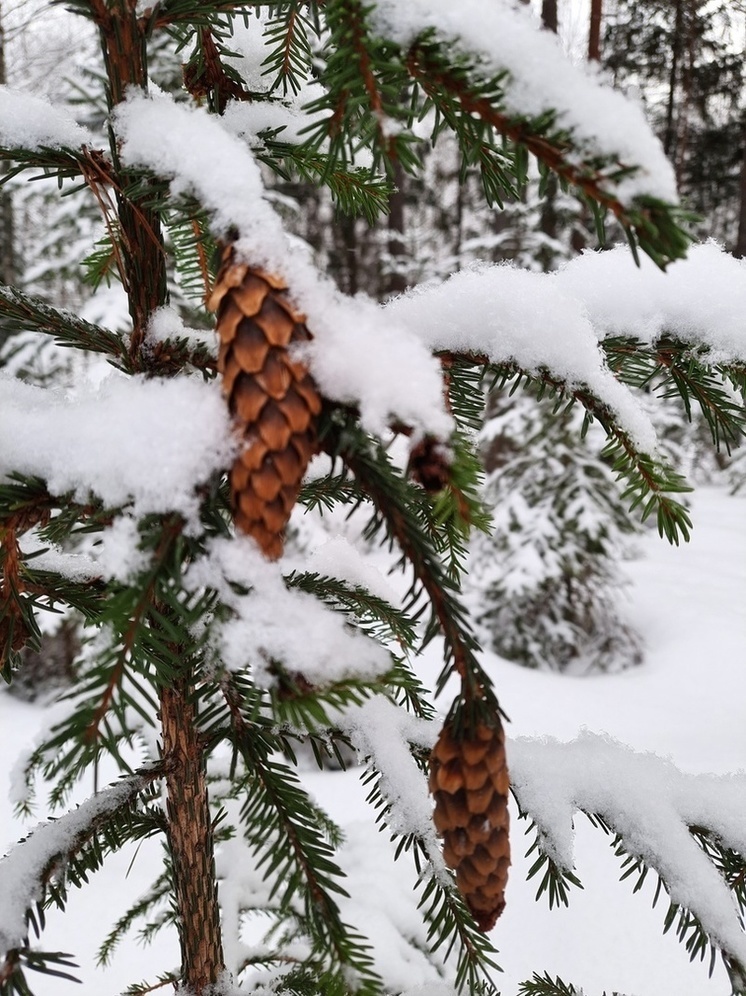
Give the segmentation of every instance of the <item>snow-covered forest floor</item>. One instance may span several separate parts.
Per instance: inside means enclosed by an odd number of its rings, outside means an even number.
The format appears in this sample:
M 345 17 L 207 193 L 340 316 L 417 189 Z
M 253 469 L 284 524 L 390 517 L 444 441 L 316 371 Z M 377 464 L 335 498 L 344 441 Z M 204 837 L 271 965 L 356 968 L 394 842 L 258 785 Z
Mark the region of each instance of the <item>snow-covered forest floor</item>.
M 639 557 L 626 565 L 631 580 L 628 613 L 645 639 L 645 664 L 617 675 L 576 678 L 529 671 L 486 654 L 487 666 L 510 720 L 509 736 L 548 736 L 570 741 L 584 730 L 606 734 L 637 749 L 669 757 L 684 771 L 724 773 L 746 769 L 746 497 L 731 497 L 716 488 L 699 488 L 692 499 L 694 531 L 690 544 L 671 548 L 651 530 L 638 540 Z M 503 996 L 514 996 L 519 982 L 544 969 L 594 996 L 613 990 L 632 996 L 726 996 L 730 989 L 719 964 L 709 980 L 706 963 L 692 964 L 672 933 L 662 937 L 665 898 L 651 910 L 654 881 L 646 882 L 641 895 L 633 896 L 630 881 L 619 883 L 619 863 L 603 834 L 582 817 L 576 826 L 577 871 L 585 889 L 572 891 L 570 908 L 549 912 L 545 897 L 535 903 L 536 881 L 527 883 L 523 822 L 513 819 L 513 863 L 506 911 L 492 934 L 504 972 Z M 345 828 L 348 839 L 343 854 L 353 900 L 344 907 L 343 914 L 373 940 L 380 969 L 394 989 L 422 986 L 418 996 L 439 996 L 438 977 L 416 950 L 425 937 L 415 909 L 411 870 L 406 855 L 395 866 L 387 856 L 388 836 L 376 832 L 357 770 L 319 773 L 308 769 L 303 777 L 318 799 Z M 148 948 L 126 939 L 105 974 L 95 967 L 95 951 L 116 919 L 152 881 L 162 860 L 160 845 L 148 841 L 137 850 L 111 859 L 84 893 L 73 895 L 67 916 L 50 913 L 44 948 L 76 952 L 84 992 L 113 996 L 130 983 L 149 978 L 179 959 L 176 935 L 163 931 Z M 0 770 L 0 850 L 28 829 L 13 819 L 7 793 L 12 761 L 48 721 L 48 710 L 20 702 L 0 691 L 0 750 L 6 762 Z M 240 854 L 226 850 L 218 861 L 230 874 L 230 889 L 241 886 Z M 75 990 L 69 982 L 39 978 L 37 996 L 53 996 Z M 432 682 L 440 666 L 438 646 L 431 646 L 420 666 L 423 679 Z M 226 881 L 221 898 L 229 908 L 231 895 Z M 412 946 L 404 945 L 400 936 L 411 936 Z

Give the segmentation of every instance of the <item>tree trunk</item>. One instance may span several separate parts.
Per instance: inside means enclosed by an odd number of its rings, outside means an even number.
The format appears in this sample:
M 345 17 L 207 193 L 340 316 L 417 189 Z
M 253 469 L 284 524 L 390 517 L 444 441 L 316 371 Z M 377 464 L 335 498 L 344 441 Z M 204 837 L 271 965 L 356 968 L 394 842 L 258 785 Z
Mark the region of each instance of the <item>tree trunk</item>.
M 550 240 L 554 241 L 557 237 L 557 221 L 556 200 L 558 192 L 558 184 L 556 175 L 552 174 L 547 178 L 546 191 L 541 210 L 540 227 L 547 240 L 547 244 L 543 245 L 539 251 L 539 259 L 545 272 L 554 268 L 555 252 L 549 244 Z M 542 23 L 545 29 L 557 34 L 558 30 L 558 7 L 557 0 L 543 0 L 542 7 Z
M 120 176 L 116 194 L 121 235 L 119 250 L 122 283 L 127 294 L 129 310 L 133 325 L 130 341 L 130 352 L 133 366 L 137 368 L 151 315 L 159 307 L 165 304 L 168 298 L 164 245 L 159 215 L 147 204 L 147 194 L 138 193 L 137 199 L 130 191 L 139 183 Z M 102 0 L 91 0 L 91 6 L 100 32 L 108 80 L 107 97 L 111 109 L 123 101 L 128 87 L 135 86 L 146 92 L 148 86 L 147 63 L 144 29 L 137 17 L 135 4 L 125 0 L 116 0 L 108 5 Z M 117 143 L 112 133 L 110 139 L 112 159 L 116 172 L 120 171 Z
M 195 722 L 195 708 L 184 682 L 161 691 L 161 719 L 164 757 L 168 773 L 166 778 L 168 833 L 172 861 L 182 959 L 181 983 L 186 990 L 198 996 L 217 982 L 224 970 L 224 965 L 214 860 L 214 841 L 205 773 Z
M 397 160 L 394 165 L 394 174 L 393 179 L 395 187 L 389 202 L 388 229 L 389 234 L 387 246 L 392 266 L 384 281 L 383 294 L 388 295 L 404 292 L 408 285 L 406 276 L 401 270 L 398 264 L 403 261 L 406 254 L 406 248 L 403 236 L 405 230 L 404 195 L 405 174 L 401 165 Z
M 676 100 L 680 58 L 683 42 L 684 0 L 675 0 L 675 16 L 670 69 L 665 131 L 663 144 L 666 155 L 672 159 L 676 157 L 676 137 L 677 129 L 675 119 Z
M 589 32 L 588 59 L 589 62 L 595 61 L 600 63 L 602 8 L 602 0 L 591 0 Z
M 15 247 L 15 238 L 14 219 L 11 195 L 4 185 L 0 190 L 0 283 L 10 285 L 15 283 L 18 275 Z M 0 5 L 0 84 L 7 84 L 5 54 L 5 37 L 2 18 L 2 8 Z M 8 168 L 7 163 L 3 163 L 0 167 L 0 180 Z M 3 337 L 0 333 L 0 343 Z
M 738 258 L 746 258 L 746 123 L 744 123 L 742 134 L 742 156 L 740 176 L 740 196 L 739 223 L 737 241 L 734 251 L 734 255 Z
M 558 5 L 557 0 L 543 0 L 541 17 L 543 26 L 554 33 L 558 33 Z

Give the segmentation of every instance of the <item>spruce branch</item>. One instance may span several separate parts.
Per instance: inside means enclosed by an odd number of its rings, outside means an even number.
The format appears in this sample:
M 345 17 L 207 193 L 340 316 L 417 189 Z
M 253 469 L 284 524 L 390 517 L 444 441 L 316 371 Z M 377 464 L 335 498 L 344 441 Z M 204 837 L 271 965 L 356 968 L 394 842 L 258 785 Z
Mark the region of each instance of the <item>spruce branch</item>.
M 32 330 L 53 336 L 59 345 L 107 355 L 113 359 L 117 365 L 127 365 L 127 348 L 124 338 L 120 335 L 81 319 L 71 313 L 56 309 L 40 300 L 11 287 L 0 286 L 0 330 L 11 333 L 23 330 Z
M 277 131 L 269 135 L 262 135 L 263 147 L 255 152 L 256 157 L 270 167 L 276 174 L 289 181 L 295 176 L 308 183 L 324 183 L 338 208 L 345 214 L 356 217 L 362 214 L 371 226 L 383 214 L 387 213 L 393 188 L 387 179 L 363 167 L 347 166 L 318 150 L 282 141 L 282 131 Z
M 746 992 L 746 966 L 708 931 L 696 913 L 685 905 L 670 899 L 664 919 L 663 933 L 673 928 L 677 938 L 684 946 L 691 961 L 709 956 L 709 975 L 713 973 L 717 955 L 720 955 L 731 983 L 733 996 L 743 996 Z M 741 921 L 746 913 L 746 858 L 720 841 L 717 831 L 705 826 L 688 826 L 689 834 L 720 874 L 730 889 L 738 908 Z M 652 865 L 627 845 L 623 834 L 615 831 L 611 821 L 597 813 L 585 812 L 590 822 L 612 838 L 611 845 L 616 856 L 621 858 L 622 880 L 630 879 L 633 883 L 633 891 L 638 892 L 643 887 Z M 656 869 L 657 881 L 652 903 L 655 908 L 662 893 L 669 894 L 669 887 L 662 870 Z
M 59 974 L 54 965 L 74 966 L 66 955 L 31 950 L 28 945 L 29 926 L 39 936 L 44 924 L 43 907 L 51 902 L 64 908 L 68 883 L 78 887 L 84 883 L 89 873 L 101 867 L 105 854 L 120 848 L 124 842 L 137 838 L 142 831 L 136 816 L 138 801 L 151 783 L 163 776 L 163 767 L 157 765 L 139 771 L 132 776 L 112 785 L 62 817 L 40 826 L 11 850 L 0 862 L 0 890 L 4 895 L 15 897 L 10 916 L 0 930 L 0 950 L 4 956 L 4 963 L 0 970 L 0 995 L 5 996 L 27 992 L 24 969 L 49 974 Z M 62 972 L 63 977 L 77 981 L 71 976 Z
M 638 197 L 631 206 L 624 203 L 612 192 L 615 184 L 637 170 L 634 164 L 599 164 L 596 157 L 585 157 L 570 136 L 555 127 L 553 114 L 534 119 L 513 117 L 500 108 L 501 76 L 485 80 L 470 63 L 454 66 L 452 55 L 432 34 L 421 38 L 411 46 L 406 56 L 406 66 L 412 80 L 420 86 L 429 100 L 463 142 L 472 157 L 476 154 L 469 144 L 474 132 L 468 121 L 476 117 L 518 147 L 535 156 L 539 163 L 552 172 L 563 182 L 579 190 L 585 198 L 612 212 L 627 234 L 634 254 L 638 245 L 660 268 L 685 255 L 693 238 L 680 225 L 692 220 L 690 215 L 677 207 L 651 197 Z
M 63 180 L 85 178 L 88 166 L 89 158 L 93 153 L 84 147 L 82 149 L 43 147 L 35 149 L 0 147 L 0 159 L 9 165 L 0 176 L 0 187 L 25 171 L 30 169 L 36 171 L 39 175 L 29 178 L 35 181 L 46 178 L 53 178 L 61 185 Z
M 311 802 L 291 768 L 272 757 L 279 744 L 267 722 L 244 712 L 240 691 L 235 682 L 226 682 L 224 691 L 230 712 L 230 740 L 246 766 L 243 777 L 234 776 L 235 789 L 242 801 L 240 815 L 245 838 L 259 855 L 258 867 L 264 867 L 265 877 L 272 880 L 272 896 L 277 895 L 281 912 L 290 911 L 297 900 L 303 903 L 302 919 L 308 930 L 314 956 L 330 958 L 335 974 L 353 971 L 359 978 L 357 992 L 374 996 L 381 982 L 373 971 L 368 946 L 358 934 L 342 921 L 334 894 L 347 895 L 340 883 L 343 874 L 333 859 L 334 851 L 328 840 L 328 822 Z
M 274 17 L 269 22 L 265 30 L 269 51 L 264 61 L 266 75 L 272 77 L 270 92 L 281 88 L 284 95 L 290 90 L 299 94 L 303 83 L 311 73 L 313 57 L 311 38 L 321 35 L 316 4 L 307 0 L 290 0 L 275 5 Z
M 408 607 L 412 606 L 418 601 L 420 588 L 426 592 L 432 608 L 432 618 L 425 638 L 426 642 L 440 631 L 445 639 L 446 664 L 437 681 L 437 692 L 441 691 L 451 674 L 456 673 L 460 676 L 471 700 L 480 700 L 491 711 L 500 710 L 490 680 L 478 661 L 479 644 L 473 636 L 466 611 L 458 599 L 457 571 L 448 570 L 441 557 L 441 531 L 433 515 L 428 496 L 415 490 L 397 470 L 380 444 L 374 443 L 350 420 L 340 425 L 331 417 L 320 435 L 322 444 L 333 457 L 341 458 L 373 502 L 377 512 L 367 528 L 367 536 L 372 537 L 382 530 L 386 532 L 390 543 L 396 541 L 403 553 L 402 563 L 411 565 L 415 577 L 409 593 Z
M 324 5 L 324 18 L 328 33 L 323 51 L 325 96 L 311 102 L 307 109 L 311 116 L 320 118 L 319 123 L 306 127 L 309 147 L 316 150 L 328 141 L 330 162 L 353 161 L 357 150 L 366 147 L 372 151 L 374 169 L 381 160 L 389 166 L 397 161 L 406 169 L 413 170 L 419 161 L 415 149 L 415 136 L 402 124 L 410 120 L 411 111 L 407 101 L 401 99 L 408 83 L 397 45 L 374 35 L 368 19 L 374 6 L 359 0 L 328 0 Z
M 672 335 L 662 335 L 651 345 L 632 337 L 614 337 L 603 340 L 601 344 L 611 368 L 622 381 L 638 388 L 649 387 L 665 398 L 677 397 L 681 399 L 688 421 L 692 420 L 693 405 L 697 405 L 709 428 L 713 443 L 718 450 L 724 448 L 729 454 L 733 445 L 738 445 L 746 432 L 746 406 L 728 387 L 729 380 L 737 389 L 743 376 L 737 366 L 708 362 L 709 347 L 696 347 Z
M 595 419 L 605 431 L 608 441 L 603 456 L 609 460 L 615 474 L 627 484 L 621 497 L 630 499 L 630 512 L 639 508 L 642 522 L 656 513 L 659 534 L 677 546 L 681 538 L 688 542 L 692 525 L 687 509 L 671 495 L 690 492 L 691 488 L 682 477 L 671 468 L 640 451 L 608 406 L 585 387 L 569 386 L 547 371 L 529 372 L 510 362 L 494 364 L 484 355 L 443 353 L 450 359 L 482 366 L 485 376 L 491 376 L 490 389 L 502 388 L 511 383 L 511 393 L 521 388 L 531 391 L 540 400 L 547 393 L 556 398 L 556 411 L 568 403 L 579 402 L 586 411 L 586 429 L 589 421 Z
M 414 621 L 403 611 L 393 606 L 379 596 L 373 595 L 364 587 L 314 572 L 291 573 L 284 578 L 288 586 L 315 595 L 325 604 L 348 615 L 375 639 L 384 640 L 394 639 L 403 649 L 412 646 L 415 641 Z

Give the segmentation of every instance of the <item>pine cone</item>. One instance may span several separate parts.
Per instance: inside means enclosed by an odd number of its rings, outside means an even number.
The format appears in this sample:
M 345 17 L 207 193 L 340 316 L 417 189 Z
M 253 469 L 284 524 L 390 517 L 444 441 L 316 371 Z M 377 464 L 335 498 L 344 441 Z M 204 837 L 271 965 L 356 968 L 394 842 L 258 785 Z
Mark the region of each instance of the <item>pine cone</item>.
M 267 558 L 276 559 L 282 554 L 282 534 L 296 501 L 308 462 L 316 449 L 316 417 L 321 409 L 321 399 L 305 363 L 293 356 L 292 347 L 311 338 L 304 319 L 289 302 L 285 282 L 270 274 L 236 261 L 231 248 L 226 249 L 209 306 L 218 312 L 217 329 L 220 339 L 219 367 L 230 410 L 246 444 L 231 469 L 230 480 L 235 523 L 241 530 L 254 538 Z
M 457 884 L 480 929 L 485 932 L 493 928 L 505 905 L 504 896 L 510 860 L 508 799 L 509 777 L 506 763 L 504 733 L 498 718 L 494 727 L 480 722 L 473 737 L 460 740 L 455 738 L 451 724 L 445 725 L 431 754 L 429 786 L 435 800 L 433 819 L 437 830 L 444 840 L 443 856 L 446 864 L 455 871 Z
M 411 448 L 407 470 L 411 478 L 422 486 L 424 490 L 431 494 L 436 494 L 445 488 L 450 482 L 451 472 L 449 455 L 441 440 L 426 435 Z

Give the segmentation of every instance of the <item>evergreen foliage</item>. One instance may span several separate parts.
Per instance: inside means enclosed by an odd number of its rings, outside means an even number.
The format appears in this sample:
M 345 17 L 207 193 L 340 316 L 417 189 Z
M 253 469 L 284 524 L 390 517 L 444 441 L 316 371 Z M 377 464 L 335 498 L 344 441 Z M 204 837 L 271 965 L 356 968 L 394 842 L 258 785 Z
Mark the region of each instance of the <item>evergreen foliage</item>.
M 263 581 L 249 543 L 235 536 L 225 472 L 200 484 L 193 520 L 178 512 L 135 514 L 134 498 L 115 507 L 83 489 L 62 494 L 44 477 L 15 470 L 0 483 L 0 671 L 8 684 L 23 665 L 22 648 L 40 641 L 39 614 L 63 610 L 81 620 L 82 645 L 53 724 L 26 764 L 29 813 L 37 774 L 49 784 L 52 807 L 64 808 L 83 779 L 105 761 L 121 778 L 22 843 L 0 865 L 0 881 L 46 840 L 43 860 L 27 865 L 23 926 L 0 925 L 0 996 L 30 996 L 34 972 L 70 976 L 70 956 L 36 948 L 47 908 L 65 906 L 70 888 L 81 888 L 112 852 L 154 835 L 164 837 L 166 867 L 139 902 L 117 918 L 100 951 L 102 962 L 136 922 L 144 939 L 176 923 L 183 957 L 179 974 L 129 988 L 139 994 L 172 982 L 197 996 L 258 987 L 269 970 L 280 993 L 380 996 L 386 991 L 362 926 L 344 920 L 340 830 L 313 800 L 296 771 L 298 742 L 309 742 L 318 760 L 343 763 L 351 737 L 344 723 L 345 712 L 380 697 L 413 722 L 433 723 L 434 709 L 414 667 L 418 651 L 435 637 L 443 640 L 444 658 L 435 693 L 457 687 L 447 720 L 463 740 L 502 713 L 461 593 L 470 532 L 487 527 L 474 430 L 483 404 L 483 377 L 526 382 L 580 404 L 610 437 L 606 456 L 629 498 L 672 542 L 688 536 L 688 512 L 673 498 L 687 487 L 675 472 L 642 453 L 606 405 L 583 387 L 468 353 L 440 356 L 457 429 L 449 441 L 410 437 L 410 465 L 403 470 L 390 451 L 392 436 L 412 437 L 412 428 L 395 420 L 382 438 L 368 432 L 353 404 L 325 398 L 317 435 L 330 472 L 305 483 L 299 503 L 310 512 L 342 506 L 365 518 L 364 539 L 393 551 L 408 584 L 402 606 L 324 572 L 288 570 L 281 591 L 344 620 L 343 634 L 369 640 L 386 666 L 366 671 L 355 663 L 327 678 L 303 670 L 306 661 L 252 644 L 237 667 L 228 661 L 230 625 L 249 621 Z M 278 177 L 322 184 L 338 209 L 371 221 L 387 209 L 396 168 L 420 175 L 421 122 L 427 119 L 432 140 L 450 131 L 464 170 L 478 170 L 487 204 L 499 206 L 523 188 L 531 159 L 599 213 L 612 212 L 633 246 L 663 268 L 687 252 L 686 213 L 654 196 L 621 199 L 617 189 L 638 167 L 593 151 L 552 113 L 519 113 L 504 100 L 509 76 L 429 27 L 405 43 L 381 30 L 372 5 L 353 0 L 261 4 L 216 0 L 164 0 L 143 12 L 132 0 L 66 0 L 70 11 L 90 24 L 101 42 L 102 62 L 88 78 L 101 114 L 100 149 L 4 148 L 11 175 L 80 181 L 74 196 L 101 213 L 103 229 L 84 225 L 89 283 L 119 282 L 126 298 L 126 331 L 72 314 L 29 289 L 0 289 L 0 328 L 4 333 L 41 332 L 75 355 L 72 376 L 101 355 L 123 377 L 213 380 L 217 366 L 213 351 L 189 333 L 154 339 L 152 318 L 167 306 L 202 329 L 211 321 L 200 302 L 215 277 L 213 248 L 233 235 L 214 224 L 209 209 L 150 172 L 125 166 L 110 116 L 133 90 L 148 91 L 152 77 L 175 89 L 182 61 L 185 82 L 177 97 L 222 116 L 233 102 L 287 111 L 293 95 L 315 86 L 298 136 L 263 130 L 252 143 L 255 156 Z M 432 956 L 444 962 L 453 951 L 455 988 L 469 994 L 496 994 L 496 951 L 475 923 L 440 855 L 430 824 L 401 830 L 384 760 L 370 753 L 364 775 L 377 821 L 395 839 L 397 860 L 411 858 L 419 875 L 420 907 Z M 744 411 L 723 386 L 725 378 L 743 388 L 743 372 L 720 368 L 672 342 L 654 348 L 632 340 L 605 344 L 610 365 L 622 382 L 643 383 L 654 369 L 686 404 L 702 407 L 716 443 L 740 438 Z M 254 954 L 227 979 L 219 912 L 215 848 L 240 839 L 264 889 L 259 901 L 273 924 Z M 130 556 L 120 569 L 67 576 L 64 554 L 94 552 L 117 529 L 129 529 Z M 692 830 L 713 865 L 723 870 L 743 908 L 743 859 L 705 827 Z M 245 25 L 263 40 L 262 88 L 234 65 L 233 43 Z M 691 913 L 678 906 L 667 920 L 694 956 L 714 941 Z M 400 735 L 406 758 L 422 771 L 427 765 L 427 736 Z M 562 902 L 572 875 L 547 863 L 549 897 Z M 612 542 L 609 525 L 584 524 L 586 550 Z M 524 993 L 571 993 L 576 990 L 536 974 Z M 746 992 L 737 958 L 725 951 L 735 994 Z M 566 442 L 572 417 L 556 406 L 556 432 Z M 644 874 L 640 858 L 616 842 L 634 872 Z M 590 588 L 587 562 L 580 557 L 574 568 Z M 220 551 L 242 551 L 242 568 Z M 62 566 L 43 560 L 50 549 L 62 556 Z M 291 945 L 299 963 L 288 965 L 284 954 Z M 521 653 L 537 656 L 530 639 Z

